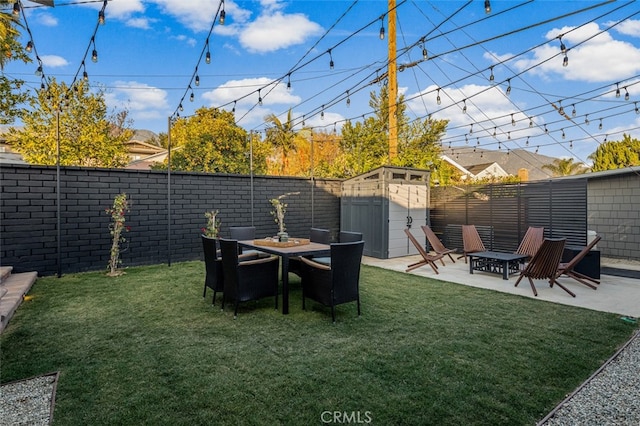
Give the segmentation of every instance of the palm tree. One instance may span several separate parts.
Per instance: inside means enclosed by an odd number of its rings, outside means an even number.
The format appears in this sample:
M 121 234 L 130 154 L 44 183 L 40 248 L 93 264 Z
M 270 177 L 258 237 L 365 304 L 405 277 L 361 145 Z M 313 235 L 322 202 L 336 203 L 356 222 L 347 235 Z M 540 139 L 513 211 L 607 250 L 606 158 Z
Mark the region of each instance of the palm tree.
M 542 166 L 542 168 L 548 170 L 555 176 L 566 176 L 585 173 L 589 169 L 583 164 L 574 162 L 574 158 L 566 158 L 562 159 L 556 159 L 550 164 L 546 164 Z
M 291 150 L 295 150 L 295 141 L 296 133 L 293 127 L 294 125 L 292 119 L 292 112 L 290 108 L 287 114 L 286 122 L 282 122 L 275 114 L 270 114 L 265 117 L 265 121 L 273 125 L 273 127 L 267 129 L 266 140 L 272 144 L 276 149 L 280 151 L 281 157 L 281 174 L 284 174 L 287 167 L 287 156 Z

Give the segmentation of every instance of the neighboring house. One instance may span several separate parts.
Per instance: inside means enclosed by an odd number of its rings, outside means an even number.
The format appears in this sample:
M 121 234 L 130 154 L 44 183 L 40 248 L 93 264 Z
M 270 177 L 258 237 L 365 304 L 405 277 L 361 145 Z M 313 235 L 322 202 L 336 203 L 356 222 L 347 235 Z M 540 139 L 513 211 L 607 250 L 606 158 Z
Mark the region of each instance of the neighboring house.
M 463 166 L 454 160 L 445 155 L 444 154 L 441 158 L 454 167 L 462 174 L 461 179 L 470 181 L 475 180 L 501 178 L 508 177 L 509 175 L 497 162 L 493 162 Z

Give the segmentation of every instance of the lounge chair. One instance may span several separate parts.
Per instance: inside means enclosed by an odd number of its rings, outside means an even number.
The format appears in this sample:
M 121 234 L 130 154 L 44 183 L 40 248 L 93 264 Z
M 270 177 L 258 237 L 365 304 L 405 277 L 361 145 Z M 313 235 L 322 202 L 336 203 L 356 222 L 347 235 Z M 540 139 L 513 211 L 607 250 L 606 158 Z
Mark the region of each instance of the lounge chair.
M 575 298 L 575 294 L 556 281 L 558 267 L 563 254 L 566 238 L 559 238 L 557 239 L 544 239 L 542 245 L 529 262 L 521 272 L 519 277 L 515 284 L 517 287 L 522 278 L 527 277 L 530 283 L 534 296 L 538 295 L 532 279 L 548 279 L 551 286 L 555 283 Z
M 463 255 L 458 257 L 459 259 L 464 257 L 465 263 L 467 263 L 467 255 L 471 253 L 486 251 L 486 249 L 475 226 L 476 225 L 462 225 L 463 252 Z
M 447 249 L 441 241 L 429 226 L 423 225 L 421 228 L 426 236 L 430 246 L 437 254 L 441 254 L 444 256 L 448 256 L 454 264 L 455 261 L 451 255 L 451 253 L 455 253 L 457 249 Z M 439 259 L 444 267 L 445 264 L 443 258 Z
M 532 227 L 530 226 L 526 232 L 518 248 L 515 252 L 517 254 L 521 254 L 526 255 L 530 258 L 534 256 L 542 244 L 544 239 L 544 227 Z
M 596 236 L 593 241 L 586 246 L 568 262 L 564 263 L 561 262 L 557 268 L 556 279 L 563 275 L 565 275 L 593 289 L 597 289 L 598 288 L 592 284 L 600 284 L 601 281 L 580 273 L 574 270 L 576 266 L 589 252 L 598 242 L 601 238 L 600 236 Z
M 422 256 L 422 260 L 412 264 L 408 265 L 406 272 L 409 272 L 413 270 L 423 266 L 428 265 L 433 269 L 436 274 L 438 274 L 438 267 L 434 261 L 441 260 L 444 255 L 440 254 L 432 255 L 426 252 L 425 248 L 421 245 L 411 233 L 409 229 L 405 228 L 404 231 L 407 236 L 412 243 L 416 248 L 421 256 Z

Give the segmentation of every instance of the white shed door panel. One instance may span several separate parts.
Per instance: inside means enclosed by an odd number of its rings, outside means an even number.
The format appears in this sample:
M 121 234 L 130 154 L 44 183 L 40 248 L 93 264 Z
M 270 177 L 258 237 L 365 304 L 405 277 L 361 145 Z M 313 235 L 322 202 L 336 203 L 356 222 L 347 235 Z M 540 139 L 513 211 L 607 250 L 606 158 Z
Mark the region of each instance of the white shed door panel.
M 404 232 L 409 222 L 411 222 L 412 228 L 419 229 L 421 225 L 426 225 L 426 216 L 428 204 L 428 189 L 426 185 L 413 185 L 389 184 L 388 188 L 389 194 L 389 226 L 388 230 L 389 234 L 389 258 L 398 257 L 414 254 L 417 254 L 417 251 L 407 238 Z

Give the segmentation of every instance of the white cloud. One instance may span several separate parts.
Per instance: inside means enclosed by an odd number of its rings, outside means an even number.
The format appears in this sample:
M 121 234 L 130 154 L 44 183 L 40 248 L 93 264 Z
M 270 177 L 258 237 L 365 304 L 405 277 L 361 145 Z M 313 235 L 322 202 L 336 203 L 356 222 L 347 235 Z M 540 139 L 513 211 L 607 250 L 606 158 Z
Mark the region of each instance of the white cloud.
M 167 95 L 166 91 L 150 86 L 146 84 L 133 81 L 118 81 L 114 83 L 114 89 L 105 94 L 105 100 L 110 107 L 125 108 L 130 111 L 135 118 L 142 118 L 167 116 L 166 109 L 168 108 Z
M 213 17 L 218 9 L 218 2 L 213 2 L 210 0 L 191 0 L 187 1 L 165 0 L 153 0 L 153 3 L 157 4 L 164 12 L 174 17 L 186 27 L 197 32 L 209 30 L 211 26 Z M 225 11 L 228 19 L 235 15 L 235 12 L 240 10 L 234 3 L 225 1 Z
M 37 22 L 42 25 L 45 26 L 50 27 L 54 27 L 58 25 L 58 19 L 46 11 L 45 13 L 39 13 L 36 17 Z
M 130 27 L 144 29 L 150 29 L 151 27 L 151 23 L 155 22 L 155 20 L 151 20 L 146 18 L 131 18 L 126 21 L 125 24 Z
M 202 98 L 210 102 L 212 106 L 218 106 L 237 101 L 237 105 L 255 105 L 258 101 L 258 89 L 261 89 L 274 80 L 264 77 L 260 78 L 252 78 L 240 80 L 230 80 L 213 90 L 203 94 Z M 277 87 L 270 86 L 262 90 L 260 94 L 263 99 L 263 105 L 292 105 L 300 102 L 301 98 L 293 94 L 293 90 L 288 91 L 285 84 L 277 84 Z
M 195 46 L 197 43 L 197 41 L 191 37 L 189 37 L 185 35 L 177 35 L 179 36 L 174 36 L 173 38 L 179 41 L 184 42 L 188 45 L 191 46 Z
M 536 49 L 530 57 L 517 59 L 514 63 L 515 67 L 521 71 L 531 68 L 530 73 L 544 77 L 558 75 L 568 80 L 592 82 L 600 82 L 627 78 L 640 73 L 640 49 L 626 42 L 613 39 L 610 33 L 599 33 L 601 29 L 597 23 L 591 23 L 573 31 L 573 27 L 565 27 L 549 31 L 545 37 L 551 42 Z M 567 49 L 568 67 L 563 67 L 563 56 L 560 51 L 560 40 L 555 40 L 559 35 L 563 35 L 562 40 Z
M 316 23 L 309 20 L 305 15 L 299 14 L 284 14 L 278 11 L 270 15 L 263 15 L 259 17 L 253 22 L 247 25 L 241 32 L 239 41 L 248 51 L 265 53 L 288 47 L 302 43 L 308 38 L 321 33 L 322 28 Z
M 640 37 L 640 20 L 626 20 L 612 28 L 622 34 L 631 36 L 636 37 Z M 604 24 L 608 27 L 608 26 L 615 24 L 615 22 L 608 22 Z
M 69 64 L 67 60 L 57 55 L 41 55 L 40 58 L 44 66 L 53 68 L 58 67 L 63 67 L 68 65 Z

